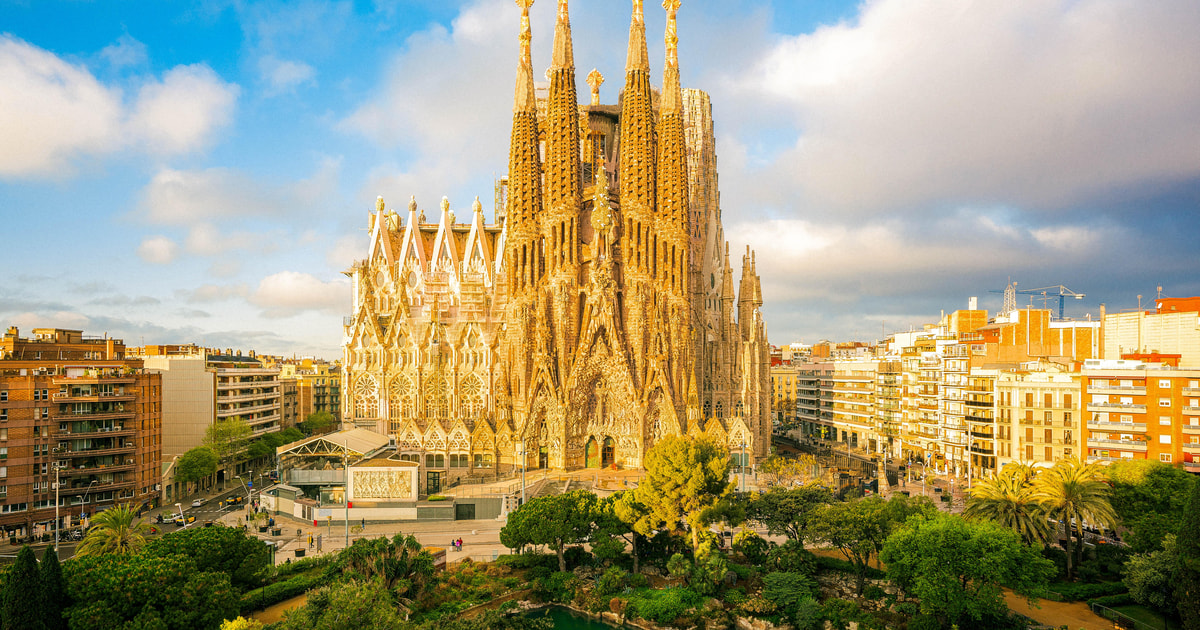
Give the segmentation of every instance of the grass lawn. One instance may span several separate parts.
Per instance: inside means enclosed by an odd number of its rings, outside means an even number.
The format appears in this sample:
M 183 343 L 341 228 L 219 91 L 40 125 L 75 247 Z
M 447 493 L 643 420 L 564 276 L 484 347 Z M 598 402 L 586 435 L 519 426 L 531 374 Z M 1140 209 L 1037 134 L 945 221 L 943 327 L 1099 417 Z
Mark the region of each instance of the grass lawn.
M 1113 609 L 1136 620 L 1152 628 L 1161 628 L 1167 630 L 1180 630 L 1178 623 L 1170 619 L 1165 619 L 1157 612 L 1140 605 L 1134 604 L 1114 607 Z

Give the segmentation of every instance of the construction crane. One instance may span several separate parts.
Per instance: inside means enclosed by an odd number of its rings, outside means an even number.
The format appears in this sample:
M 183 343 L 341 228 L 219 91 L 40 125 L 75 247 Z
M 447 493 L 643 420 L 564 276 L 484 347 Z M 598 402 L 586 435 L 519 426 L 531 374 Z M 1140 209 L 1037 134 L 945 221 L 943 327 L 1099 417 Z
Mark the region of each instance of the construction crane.
M 1085 298 L 1085 293 L 1078 293 L 1061 284 L 1032 289 L 1016 289 L 1017 283 L 1014 281 L 1009 284 L 1003 292 L 1005 296 L 1002 314 L 1007 314 L 1016 309 L 1015 298 L 1016 294 L 1035 295 L 1041 295 L 1044 308 L 1047 301 L 1054 297 L 1058 297 L 1058 320 L 1064 320 L 1065 298 L 1072 297 L 1078 300 Z M 1002 291 L 991 291 L 997 293 Z

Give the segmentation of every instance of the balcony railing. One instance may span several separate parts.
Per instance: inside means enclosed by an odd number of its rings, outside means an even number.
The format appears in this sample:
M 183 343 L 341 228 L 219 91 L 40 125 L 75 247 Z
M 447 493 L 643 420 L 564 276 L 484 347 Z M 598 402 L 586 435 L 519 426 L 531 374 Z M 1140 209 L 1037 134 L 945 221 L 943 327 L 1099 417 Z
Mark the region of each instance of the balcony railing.
M 97 474 L 107 474 L 134 470 L 137 464 L 113 464 L 115 465 L 74 467 L 63 468 L 60 473 L 63 477 Z
M 1087 411 L 1100 412 L 1124 411 L 1144 413 L 1146 410 L 1146 405 L 1142 404 L 1128 403 L 1087 403 Z
M 1104 439 L 1097 439 L 1089 438 L 1086 445 L 1091 448 L 1101 448 L 1127 450 L 1142 452 L 1148 451 L 1146 442 L 1138 440 Z
M 1196 443 L 1186 443 L 1182 445 L 1182 449 L 1185 453 L 1194 454 L 1200 454 L 1200 444 Z
M 52 394 L 52 398 L 55 402 L 62 403 L 85 402 L 113 402 L 132 401 L 136 399 L 136 393 L 98 392 L 90 393 L 90 394 L 56 392 Z
M 1184 406 L 1182 410 L 1183 415 L 1200 415 L 1200 406 Z
M 1144 423 L 1109 422 L 1103 421 L 1088 421 L 1086 424 L 1087 428 L 1092 429 L 1110 431 L 1133 432 L 1145 432 L 1148 426 Z
M 97 437 L 125 437 L 134 435 L 136 429 L 119 427 L 109 428 L 94 427 L 90 428 L 70 429 L 56 432 L 55 436 L 61 439 L 65 437 L 76 438 Z
M 1182 425 L 1182 432 L 1185 434 L 1200 434 L 1200 425 Z
M 344 470 L 313 470 L 293 469 L 286 472 L 287 482 L 291 484 L 341 484 L 345 482 Z
M 1130 394 L 1137 395 L 1146 395 L 1146 388 L 1143 386 L 1106 386 L 1090 385 L 1087 389 L 1087 393 L 1104 394 L 1109 394 L 1126 395 Z

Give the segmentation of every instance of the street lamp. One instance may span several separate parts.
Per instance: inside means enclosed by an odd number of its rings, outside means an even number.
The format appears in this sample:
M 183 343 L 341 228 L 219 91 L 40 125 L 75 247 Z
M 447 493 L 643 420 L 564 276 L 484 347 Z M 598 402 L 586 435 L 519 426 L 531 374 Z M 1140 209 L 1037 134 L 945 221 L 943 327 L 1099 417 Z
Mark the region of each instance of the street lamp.
M 741 492 L 745 492 L 745 475 L 746 453 L 745 454 L 746 445 L 744 439 L 742 439 L 740 444 L 741 452 L 741 456 L 739 464 L 741 469 Z
M 521 502 L 523 506 L 526 499 L 526 460 L 527 460 L 525 444 L 525 438 L 521 438 L 519 456 L 521 457 L 522 469 L 522 489 Z
M 240 475 L 235 475 L 234 478 L 239 480 L 243 485 L 244 489 L 246 490 L 247 496 L 247 507 L 249 507 L 251 503 L 250 498 L 250 492 L 248 487 L 246 484 L 245 480 L 240 477 Z
M 56 556 L 58 556 L 59 548 L 59 540 L 61 531 L 59 516 L 60 494 L 60 476 L 61 466 L 57 461 L 52 465 L 55 472 L 55 535 L 54 547 Z
M 86 501 L 86 498 L 92 487 L 98 480 L 93 479 L 89 484 L 84 494 L 80 498 L 80 522 L 82 523 L 84 517 L 84 513 Z

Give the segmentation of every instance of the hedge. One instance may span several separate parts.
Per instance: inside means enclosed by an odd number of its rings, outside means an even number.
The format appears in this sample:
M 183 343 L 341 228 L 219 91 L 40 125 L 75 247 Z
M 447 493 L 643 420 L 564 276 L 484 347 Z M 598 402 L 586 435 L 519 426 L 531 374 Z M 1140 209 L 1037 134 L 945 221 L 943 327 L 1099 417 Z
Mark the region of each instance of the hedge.
M 1115 582 L 1105 582 L 1085 584 L 1081 583 L 1057 583 L 1049 585 L 1049 590 L 1062 596 L 1064 601 L 1082 601 L 1104 596 L 1116 595 L 1129 591 L 1122 581 Z
M 857 574 L 857 570 L 854 564 L 846 560 L 827 556 L 817 555 L 816 560 L 817 566 L 819 571 L 832 571 L 844 573 Z M 872 567 L 867 567 L 865 574 L 868 579 L 882 579 L 886 577 L 886 572 Z
M 1118 606 L 1133 604 L 1138 603 L 1127 593 L 1099 597 L 1086 601 L 1089 606 L 1095 604 L 1111 608 Z
M 325 576 L 323 572 L 314 572 L 310 574 L 296 575 L 284 581 L 272 583 L 264 587 L 246 592 L 241 599 L 240 608 L 243 613 L 259 610 L 294 597 L 325 583 Z

